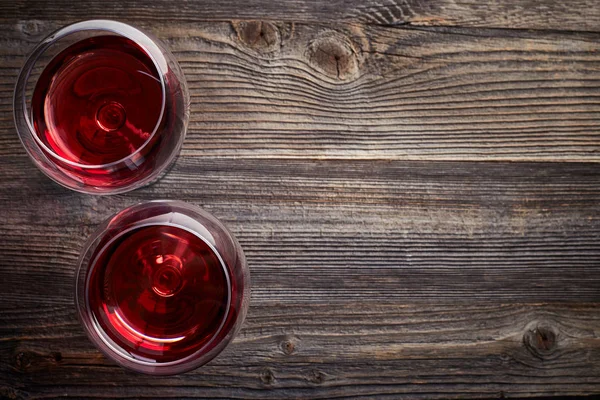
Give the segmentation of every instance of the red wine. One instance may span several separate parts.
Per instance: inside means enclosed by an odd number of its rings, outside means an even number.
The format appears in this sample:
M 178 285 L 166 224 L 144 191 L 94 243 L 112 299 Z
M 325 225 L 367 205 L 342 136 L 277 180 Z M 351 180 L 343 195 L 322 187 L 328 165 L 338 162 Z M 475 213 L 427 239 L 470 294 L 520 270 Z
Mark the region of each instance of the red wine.
M 86 165 L 103 165 L 123 159 L 141 148 L 151 136 L 159 120 L 163 103 L 163 95 L 160 77 L 152 60 L 144 50 L 131 40 L 120 36 L 98 36 L 75 43 L 54 57 L 42 73 L 35 87 L 32 99 L 32 117 L 36 133 L 41 141 L 55 154 L 71 162 Z M 101 170 L 95 174 L 103 175 Z
M 136 359 L 144 361 L 165 362 L 179 360 L 196 352 L 214 338 L 216 343 L 231 302 L 231 286 L 221 260 L 209 246 L 197 236 L 181 228 L 167 225 L 153 225 L 133 229 L 118 236 L 98 254 L 91 270 L 87 287 L 89 308 L 100 327 L 112 342 Z
M 249 272 L 243 252 L 239 244 L 223 224 L 206 212 L 191 205 L 174 201 L 153 201 L 129 207 L 107 219 L 91 237 L 80 259 L 76 282 L 76 303 L 82 324 L 93 343 L 109 357 L 124 367 L 140 372 L 161 375 L 185 372 L 204 364 L 219 354 L 238 332 L 246 314 L 250 293 Z

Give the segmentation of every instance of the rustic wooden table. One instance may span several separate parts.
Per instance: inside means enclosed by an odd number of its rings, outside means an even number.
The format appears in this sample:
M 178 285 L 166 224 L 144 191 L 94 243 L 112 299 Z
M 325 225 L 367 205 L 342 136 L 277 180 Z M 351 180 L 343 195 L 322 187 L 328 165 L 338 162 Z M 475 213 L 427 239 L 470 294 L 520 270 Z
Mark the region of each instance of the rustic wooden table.
M 295 398 L 399 398 L 497 397 L 600 393 L 600 1 L 359 0 L 231 1 L 81 1 L 5 0 L 0 5 L 0 395 L 7 398 Z M 146 28 L 169 45 L 187 75 L 192 101 L 191 120 L 183 151 L 174 168 L 159 183 L 124 195 L 97 197 L 71 192 L 49 181 L 29 160 L 18 139 L 12 120 L 12 89 L 25 56 L 40 39 L 62 25 L 89 18 L 113 18 Z M 103 358 L 86 337 L 77 320 L 73 302 L 74 269 L 82 244 L 91 231 L 111 213 L 137 202 L 159 198 L 179 199 L 200 205 L 223 220 L 238 237 L 247 254 L 253 281 L 251 308 L 239 337 L 215 360 L 194 372 L 172 377 L 148 377 L 125 371 Z

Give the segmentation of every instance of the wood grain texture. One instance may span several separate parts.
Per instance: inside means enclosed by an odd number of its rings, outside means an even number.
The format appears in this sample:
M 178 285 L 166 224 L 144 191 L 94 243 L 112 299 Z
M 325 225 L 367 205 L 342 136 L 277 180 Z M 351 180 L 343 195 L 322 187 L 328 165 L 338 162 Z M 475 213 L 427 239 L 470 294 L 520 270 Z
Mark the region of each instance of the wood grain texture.
M 410 397 L 417 398 L 479 397 L 593 393 L 599 391 L 600 357 L 598 290 L 600 283 L 600 217 L 597 210 L 599 174 L 596 164 L 536 163 L 405 162 L 340 160 L 320 161 L 204 159 L 184 156 L 161 182 L 127 195 L 98 197 L 76 195 L 51 183 L 21 155 L 2 162 L 11 165 L 12 176 L 0 182 L 0 208 L 12 211 L 0 244 L 3 257 L 4 305 L 11 304 L 2 313 L 0 356 L 6 394 L 18 398 L 57 397 L 64 393 L 77 397 L 302 398 Z M 105 216 L 137 201 L 160 197 L 177 198 L 202 206 L 224 220 L 243 244 L 251 268 L 253 288 L 249 317 L 240 336 L 219 358 L 197 371 L 177 377 L 155 379 L 127 373 L 101 357 L 84 336 L 72 304 L 74 266 L 84 240 Z M 75 382 L 55 377 L 77 377 Z
M 421 160 L 572 161 L 598 162 L 600 158 L 600 42 L 596 33 L 557 33 L 517 32 L 480 29 L 425 27 L 421 28 L 257 23 L 234 21 L 218 23 L 143 24 L 167 42 L 179 60 L 188 79 L 193 105 L 189 132 L 183 153 L 190 156 L 235 157 L 337 158 Z M 0 77 L 0 106 L 7 116 L 0 121 L 1 128 L 12 130 L 10 113 L 13 85 L 27 50 L 47 33 L 61 24 L 40 22 L 34 35 L 25 34 L 23 26 L 7 26 L 4 31 L 11 46 L 2 47 L 0 55 L 6 61 Z M 21 147 L 16 135 L 3 135 L 0 155 L 14 154 Z
M 1 342 L 2 380 L 13 382 L 13 387 L 3 387 L 3 396 L 17 398 L 57 398 L 63 396 L 87 398 L 264 398 L 283 399 L 294 398 L 347 399 L 363 397 L 398 398 L 498 397 L 503 396 L 569 394 L 597 391 L 600 357 L 596 327 L 600 322 L 596 304 L 571 306 L 549 304 L 470 306 L 440 306 L 384 305 L 362 308 L 356 304 L 342 305 L 253 305 L 241 334 L 219 357 L 203 368 L 184 375 L 171 377 L 150 377 L 138 375 L 113 366 L 89 344 L 76 320 L 71 304 L 47 306 L 27 315 L 11 313 L 2 330 L 10 339 Z
M 484 2 L 468 0 L 337 1 L 162 1 L 53 2 L 20 0 L 0 3 L 0 399 L 101 398 L 165 398 L 376 399 L 486 398 L 600 394 L 600 2 L 591 0 Z M 32 47 L 49 32 L 69 22 L 92 17 L 127 20 L 154 33 L 169 45 L 185 72 L 192 96 L 191 123 L 181 156 L 168 174 L 155 184 L 121 196 L 95 197 L 70 192 L 49 181 L 26 157 L 12 123 L 12 92 L 19 69 Z M 173 377 L 147 377 L 125 371 L 98 354 L 77 321 L 73 300 L 74 271 L 80 249 L 95 227 L 112 213 L 137 202 L 160 198 L 179 199 L 201 206 L 227 223 L 245 249 L 252 276 L 252 297 L 248 317 L 239 336 L 219 357 L 197 371 Z
M 355 0 L 288 0 L 275 2 L 268 0 L 243 0 L 223 2 L 204 0 L 183 0 L 176 3 L 168 0 L 154 0 L 150 2 L 142 2 L 134 0 L 109 0 L 101 2 L 58 0 L 50 2 L 43 0 L 15 0 L 0 3 L 0 17 L 11 22 L 16 20 L 30 22 L 38 20 L 55 20 L 91 18 L 125 18 L 145 22 L 162 23 L 168 18 L 172 25 L 182 22 L 212 21 L 238 19 L 320 23 L 336 22 L 357 23 L 380 25 L 426 25 L 545 30 L 600 31 L 600 10 L 598 0 L 572 0 L 567 2 L 542 0 L 522 0 L 481 2 L 477 0 L 372 0 L 359 1 Z
M 353 161 L 303 162 L 273 159 L 265 161 L 180 158 L 173 170 L 157 184 L 127 195 L 98 198 L 74 195 L 48 181 L 24 158 L 10 162 L 20 173 L 0 183 L 0 208 L 12 211 L 4 252 L 7 265 L 33 264 L 43 268 L 45 258 L 57 245 L 60 249 L 47 273 L 72 273 L 79 251 L 90 230 L 111 214 L 134 203 L 155 198 L 174 198 L 200 205 L 224 220 L 240 240 L 252 268 L 253 302 L 326 302 L 359 299 L 363 302 L 401 301 L 501 302 L 509 300 L 534 302 L 555 300 L 558 291 L 561 301 L 594 301 L 598 299 L 600 254 L 600 218 L 598 206 L 600 172 L 595 164 L 514 164 L 357 162 Z M 44 281 L 24 270 L 5 277 L 6 282 L 16 285 L 32 277 L 32 281 L 11 292 L 23 299 L 32 286 L 43 290 Z M 72 278 L 59 281 L 62 293 L 70 293 Z

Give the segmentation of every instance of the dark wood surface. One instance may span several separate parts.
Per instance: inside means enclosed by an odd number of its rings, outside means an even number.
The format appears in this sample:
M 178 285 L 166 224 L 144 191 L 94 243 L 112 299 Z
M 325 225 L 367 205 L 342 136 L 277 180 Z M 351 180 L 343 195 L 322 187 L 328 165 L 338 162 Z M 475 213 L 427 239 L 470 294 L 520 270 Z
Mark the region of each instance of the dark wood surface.
M 67 1 L 17 0 L 0 2 L 0 397 L 13 399 L 60 398 L 429 398 L 513 397 L 600 394 L 600 1 L 351 0 L 317 1 Z M 12 90 L 20 67 L 31 48 L 50 31 L 76 20 L 102 17 L 131 22 L 153 33 L 169 45 L 187 76 L 192 98 L 191 123 L 181 156 L 169 173 L 156 184 L 124 195 L 97 198 L 68 191 L 47 180 L 26 157 L 12 122 Z M 74 269 L 82 244 L 97 225 L 113 212 L 140 201 L 164 198 L 179 199 L 200 205 L 224 221 L 239 238 L 249 261 L 253 284 L 251 306 L 240 336 L 217 358 L 197 371 L 173 377 L 148 377 L 123 370 L 102 357 L 85 336 L 77 320 L 73 302 Z

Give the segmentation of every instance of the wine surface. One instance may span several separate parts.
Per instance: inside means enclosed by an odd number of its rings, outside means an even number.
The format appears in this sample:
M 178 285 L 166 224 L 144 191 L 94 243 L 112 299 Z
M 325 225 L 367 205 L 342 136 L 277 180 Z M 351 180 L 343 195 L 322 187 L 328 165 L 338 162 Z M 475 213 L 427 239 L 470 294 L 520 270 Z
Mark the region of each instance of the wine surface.
M 85 165 L 103 165 L 123 159 L 138 150 L 151 136 L 159 120 L 163 104 L 163 94 L 160 78 L 151 58 L 135 42 L 120 36 L 100 36 L 83 40 L 72 45 L 57 55 L 42 72 L 35 87 L 32 99 L 32 115 L 36 133 L 43 143 L 55 154 L 69 161 Z
M 167 225 L 150 225 L 124 233 L 98 255 L 90 273 L 87 290 L 89 306 L 94 318 L 111 341 L 134 358 L 144 361 L 167 362 L 181 359 L 199 350 L 212 338 L 219 341 L 218 334 L 227 312 L 230 289 L 226 274 L 219 258 L 206 243 L 197 236 L 181 228 Z

